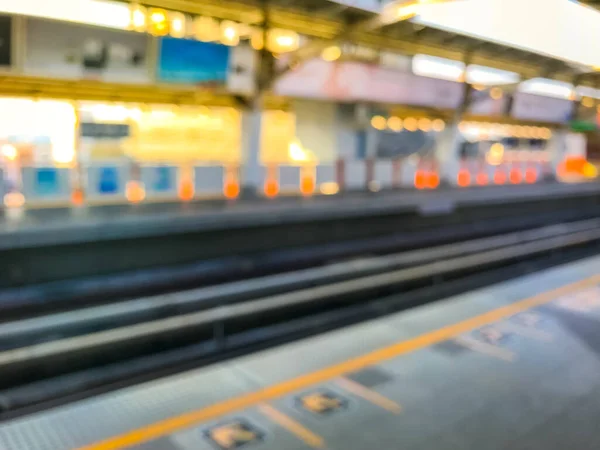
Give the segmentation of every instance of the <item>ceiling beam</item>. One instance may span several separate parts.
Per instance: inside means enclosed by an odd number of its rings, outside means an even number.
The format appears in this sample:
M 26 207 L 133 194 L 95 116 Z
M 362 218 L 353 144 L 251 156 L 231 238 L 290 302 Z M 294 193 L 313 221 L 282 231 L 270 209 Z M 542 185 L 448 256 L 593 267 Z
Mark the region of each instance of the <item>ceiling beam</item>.
M 435 43 L 419 38 L 419 34 L 413 35 L 406 35 L 401 39 L 391 37 L 377 31 L 370 31 L 346 25 L 340 18 L 333 18 L 297 9 L 272 5 L 269 9 L 269 26 L 292 30 L 315 39 L 323 46 L 323 41 L 329 41 L 330 46 L 332 40 L 343 38 L 356 44 L 380 50 L 395 51 L 410 56 L 420 53 L 455 60 L 462 60 L 465 52 L 464 48 Z M 162 8 L 200 15 L 204 15 L 251 24 L 260 24 L 265 19 L 258 0 L 231 0 L 226 2 L 221 0 L 139 0 L 143 5 Z M 524 54 L 522 59 L 515 56 L 508 57 L 502 54 L 490 55 L 486 52 L 472 54 L 472 63 L 519 73 L 524 78 L 534 78 L 539 71 L 539 63 L 530 61 Z M 573 71 L 556 71 L 553 78 L 563 81 L 571 81 Z M 498 44 L 495 48 L 501 51 L 507 47 Z M 313 48 L 309 53 L 318 54 L 319 52 Z M 548 57 L 548 62 L 554 61 Z

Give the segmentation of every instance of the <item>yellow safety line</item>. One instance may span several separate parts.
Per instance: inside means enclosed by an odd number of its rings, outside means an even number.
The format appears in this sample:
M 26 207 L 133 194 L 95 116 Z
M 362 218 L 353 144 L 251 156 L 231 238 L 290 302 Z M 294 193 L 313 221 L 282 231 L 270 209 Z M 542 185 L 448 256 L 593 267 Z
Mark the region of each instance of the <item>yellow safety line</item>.
M 271 406 L 267 404 L 263 404 L 259 406 L 259 410 L 270 419 L 296 436 L 309 446 L 316 448 L 325 448 L 325 440 L 311 431 L 295 420 Z
M 600 282 L 600 274 L 517 302 L 419 336 L 409 340 L 403 341 L 349 360 L 263 389 L 226 400 L 201 409 L 170 418 L 81 448 L 80 450 L 112 450 L 123 449 L 171 434 L 175 432 L 215 418 L 251 407 L 305 388 L 337 378 L 351 372 L 357 371 L 404 354 L 415 351 L 452 338 L 549 302 L 558 297 Z
M 341 378 L 336 382 L 344 389 L 374 404 L 395 414 L 399 414 L 402 410 L 401 406 L 394 401 L 373 390 L 366 387 L 347 378 Z

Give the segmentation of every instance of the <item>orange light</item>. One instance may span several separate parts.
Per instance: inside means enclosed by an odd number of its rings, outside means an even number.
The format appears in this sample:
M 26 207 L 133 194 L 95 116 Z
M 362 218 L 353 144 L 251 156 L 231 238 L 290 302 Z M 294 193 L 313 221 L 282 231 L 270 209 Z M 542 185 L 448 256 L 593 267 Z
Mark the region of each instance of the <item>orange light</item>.
M 143 183 L 135 181 L 130 181 L 126 187 L 126 197 L 129 202 L 134 203 L 139 203 L 144 200 L 146 195 L 145 190 Z
M 321 194 L 326 195 L 334 195 L 338 193 L 339 191 L 339 186 L 337 183 L 333 182 L 327 182 L 322 184 L 321 184 L 319 188 Z
M 415 177 L 414 184 L 417 189 L 424 189 L 426 186 L 426 174 L 425 172 L 421 170 L 417 170 L 415 174 Z
M 457 179 L 457 184 L 462 187 L 465 187 L 470 185 L 471 181 L 471 175 L 468 170 L 464 169 L 461 169 L 458 174 Z
M 439 186 L 440 182 L 440 178 L 438 174 L 435 172 L 433 172 L 429 174 L 427 181 L 427 187 L 431 189 L 435 189 Z
M 72 192 L 71 199 L 72 203 L 77 206 L 81 206 L 84 202 L 85 198 L 84 199 L 84 194 L 82 189 L 76 189 Z
M 273 179 L 270 179 L 265 182 L 264 189 L 264 193 L 267 197 L 272 198 L 278 195 L 279 191 L 279 186 L 277 181 Z
M 522 175 L 520 170 L 516 168 L 512 168 L 514 169 L 511 169 L 509 178 L 511 183 L 513 184 L 517 184 L 521 183 L 522 179 Z
M 483 185 L 487 185 L 489 181 L 489 178 L 487 174 L 483 172 L 481 172 L 477 174 L 476 181 L 477 184 L 483 186 Z
M 237 181 L 233 179 L 229 179 L 225 181 L 224 188 L 224 192 L 223 190 L 224 196 L 228 199 L 235 199 L 239 196 L 240 192 L 240 187 Z
M 314 177 L 311 173 L 310 175 L 306 175 L 301 178 L 300 189 L 301 193 L 305 196 L 309 196 L 313 194 L 315 190 L 316 186 Z
M 537 180 L 537 172 L 534 168 L 530 168 L 526 170 L 525 177 L 525 181 L 528 183 L 532 184 L 536 182 Z
M 194 186 L 192 180 L 188 178 L 181 180 L 178 195 L 181 201 L 191 201 L 194 197 Z
M 25 198 L 23 194 L 19 192 L 11 192 L 4 195 L 4 205 L 8 208 L 20 208 L 24 206 L 25 202 Z
M 497 170 L 494 174 L 494 182 L 499 185 L 501 185 L 505 184 L 507 180 L 507 176 L 505 172 L 502 170 Z

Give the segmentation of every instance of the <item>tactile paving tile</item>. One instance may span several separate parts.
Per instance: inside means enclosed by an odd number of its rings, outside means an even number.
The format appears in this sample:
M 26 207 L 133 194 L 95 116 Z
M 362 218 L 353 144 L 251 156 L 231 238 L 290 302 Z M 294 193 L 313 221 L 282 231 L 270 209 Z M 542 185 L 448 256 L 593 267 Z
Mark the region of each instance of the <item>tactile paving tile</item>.
M 193 372 L 128 389 L 112 395 L 107 395 L 58 408 L 45 414 L 36 414 L 0 425 L 0 445 L 10 450 L 71 450 L 166 419 L 183 413 L 201 408 L 219 399 L 237 395 L 244 389 L 238 388 L 241 381 L 225 370 L 217 368 L 204 371 Z M 215 394 L 215 390 L 222 391 Z

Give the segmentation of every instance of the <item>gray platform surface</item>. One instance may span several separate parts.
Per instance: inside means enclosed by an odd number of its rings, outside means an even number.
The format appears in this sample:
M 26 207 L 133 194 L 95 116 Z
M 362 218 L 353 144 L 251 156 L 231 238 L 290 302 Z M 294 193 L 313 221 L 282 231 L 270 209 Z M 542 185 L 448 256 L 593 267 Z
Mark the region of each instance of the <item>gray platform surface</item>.
M 523 277 L 376 320 L 190 372 L 0 424 L 0 450 L 103 450 L 129 448 L 140 450 L 212 450 L 240 448 L 262 450 L 326 448 L 334 450 L 409 449 L 490 449 L 597 449 L 600 442 L 600 430 L 596 423 L 600 410 L 600 256 Z
M 272 200 L 251 199 L 232 202 L 205 201 L 186 204 L 150 204 L 111 206 L 101 206 L 89 208 L 29 210 L 20 214 L 4 211 L 0 216 L 0 250 L 38 245 L 83 242 L 87 241 L 120 238 L 152 236 L 168 233 L 181 233 L 191 230 L 234 228 L 256 225 L 277 224 L 302 220 L 322 220 L 331 218 L 381 213 L 395 209 L 418 209 L 424 214 L 449 212 L 459 204 L 501 202 L 514 199 L 529 200 L 537 198 L 588 193 L 600 193 L 600 183 L 591 182 L 579 184 L 548 184 L 460 189 L 445 188 L 434 191 L 421 191 L 403 190 L 375 193 L 351 193 L 340 196 L 322 196 L 310 198 L 289 197 Z

